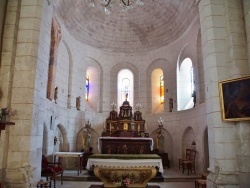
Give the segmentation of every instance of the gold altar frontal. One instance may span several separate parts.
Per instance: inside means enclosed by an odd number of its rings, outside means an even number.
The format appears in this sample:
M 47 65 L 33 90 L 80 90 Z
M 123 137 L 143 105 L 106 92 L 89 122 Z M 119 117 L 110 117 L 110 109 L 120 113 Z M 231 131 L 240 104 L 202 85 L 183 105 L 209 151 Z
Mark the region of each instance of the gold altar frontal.
M 104 188 L 110 188 L 121 187 L 121 182 L 127 178 L 131 182 L 129 186 L 127 187 L 140 188 L 146 188 L 149 181 L 156 176 L 156 168 L 154 167 L 115 167 L 117 168 L 111 167 L 100 167 L 98 166 L 94 168 L 94 173 L 103 183 Z
M 121 187 L 123 180 L 130 182 L 128 187 L 145 188 L 147 187 L 147 183 L 153 178 L 155 177 L 157 172 L 163 172 L 162 162 L 160 156 L 153 154 L 140 154 L 136 155 L 128 154 L 123 154 L 119 155 L 115 154 L 93 154 L 88 160 L 87 168 L 90 169 L 94 167 L 94 172 L 95 176 L 99 178 L 103 183 L 103 188 L 108 188 Z

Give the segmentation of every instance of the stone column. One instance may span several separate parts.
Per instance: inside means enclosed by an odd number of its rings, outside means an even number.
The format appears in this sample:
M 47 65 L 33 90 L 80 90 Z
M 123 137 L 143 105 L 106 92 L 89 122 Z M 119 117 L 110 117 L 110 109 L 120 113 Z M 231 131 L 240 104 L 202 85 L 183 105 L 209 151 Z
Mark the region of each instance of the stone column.
M 241 165 L 237 163 L 237 155 L 235 151 L 240 148 L 236 148 L 236 136 L 235 132 L 237 128 L 234 123 L 227 123 L 222 121 L 219 94 L 218 83 L 223 80 L 239 77 L 249 73 L 246 60 L 246 47 L 244 44 L 244 24 L 242 20 L 242 14 L 241 1 L 231 1 L 223 0 L 219 1 L 207 0 L 201 0 L 199 3 L 200 19 L 201 27 L 202 45 L 203 59 L 205 78 L 206 104 L 207 121 L 208 129 L 210 168 L 209 166 L 210 175 L 208 176 L 207 187 L 215 186 L 220 187 L 238 187 L 239 183 L 238 169 Z
M 39 108 L 35 98 L 38 92 L 36 88 L 36 73 L 38 61 L 38 48 L 40 33 L 43 4 L 46 1 L 39 0 L 35 1 L 15 0 L 9 0 L 7 7 L 5 32 L 4 40 L 7 39 L 9 45 L 4 45 L 9 48 L 12 47 L 10 51 L 6 55 L 3 60 L 6 67 L 1 67 L 1 75 L 13 74 L 13 79 L 7 75 L 7 77 L 10 81 L 3 85 L 6 86 L 5 95 L 9 99 L 12 109 L 16 110 L 16 114 L 11 120 L 15 122 L 14 126 L 8 128 L 5 133 L 4 146 L 4 154 L 2 179 L 5 187 L 11 187 L 25 188 L 34 186 L 41 173 L 40 165 L 41 159 L 41 153 L 37 153 L 37 143 L 39 143 L 37 139 L 36 130 L 38 123 L 36 110 Z
M 8 107 L 12 107 L 10 105 L 12 89 L 13 77 L 13 72 L 15 59 L 17 40 L 17 32 L 19 23 L 20 11 L 20 3 L 17 1 L 8 1 L 7 4 L 6 15 L 4 15 L 5 11 L 4 6 L 6 2 L 1 1 L 0 6 L 0 10 L 2 18 L 5 19 L 3 27 L 3 35 L 0 35 L 1 37 L 3 36 L 1 53 L 0 74 L 0 108 Z M 0 181 L 4 184 L 6 177 L 5 171 L 7 167 L 8 152 L 9 142 L 9 128 L 7 125 L 5 131 L 1 131 L 0 140 L 1 138 L 0 145 Z

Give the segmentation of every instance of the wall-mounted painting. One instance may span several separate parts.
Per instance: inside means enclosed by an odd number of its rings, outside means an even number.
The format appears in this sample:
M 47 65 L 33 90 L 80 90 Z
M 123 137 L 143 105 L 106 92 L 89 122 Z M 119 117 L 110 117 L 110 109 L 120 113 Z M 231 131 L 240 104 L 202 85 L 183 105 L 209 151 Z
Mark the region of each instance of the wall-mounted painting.
M 223 121 L 246 121 L 246 120 L 250 121 L 250 76 L 239 78 L 237 79 L 227 80 L 219 82 L 220 96 L 221 105 L 222 111 L 222 115 Z

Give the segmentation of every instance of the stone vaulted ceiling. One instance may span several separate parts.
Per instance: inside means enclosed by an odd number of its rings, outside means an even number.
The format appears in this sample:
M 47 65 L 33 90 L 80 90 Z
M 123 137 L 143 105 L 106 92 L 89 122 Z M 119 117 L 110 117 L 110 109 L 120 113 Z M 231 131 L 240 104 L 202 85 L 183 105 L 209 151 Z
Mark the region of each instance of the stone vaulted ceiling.
M 118 2 L 113 7 L 111 15 L 105 15 L 99 8 L 90 8 L 86 2 L 86 0 L 55 0 L 55 10 L 61 18 L 70 34 L 83 43 L 104 51 L 117 52 L 143 52 L 156 49 L 167 45 L 175 40 L 185 32 L 198 14 L 198 8 L 194 0 L 144 0 L 145 6 L 138 6 L 126 13 L 122 12 Z

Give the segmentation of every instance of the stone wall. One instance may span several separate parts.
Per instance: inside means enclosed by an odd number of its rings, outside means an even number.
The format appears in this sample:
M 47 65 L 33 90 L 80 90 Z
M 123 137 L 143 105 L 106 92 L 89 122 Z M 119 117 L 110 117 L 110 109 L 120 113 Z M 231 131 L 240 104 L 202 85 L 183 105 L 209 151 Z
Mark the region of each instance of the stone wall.
M 117 94 L 117 74 L 121 69 L 128 68 L 133 72 L 135 80 L 134 104 L 141 103 L 143 117 L 146 121 L 147 130 L 153 138 L 158 127 L 157 121 L 160 116 L 164 119 L 164 132 L 166 137 L 164 150 L 169 153 L 172 167 L 177 168 L 178 164 L 178 159 L 182 157 L 186 148 L 190 146 L 192 141 L 196 141 L 197 157 L 197 173 L 203 172 L 207 167 L 205 160 L 208 154 L 206 148 L 209 142 L 209 168 L 210 174 L 208 178 L 209 186 L 215 185 L 233 187 L 239 185 L 249 185 L 247 178 L 250 167 L 244 164 L 249 164 L 249 151 L 244 147 L 249 145 L 248 127 L 249 123 L 225 123 L 221 121 L 219 101 L 218 81 L 249 74 L 249 63 L 247 59 L 247 49 L 240 31 L 244 31 L 244 23 L 239 19 L 242 15 L 240 2 L 214 1 L 201 0 L 199 4 L 200 18 L 197 16 L 184 35 L 166 46 L 147 52 L 136 53 L 104 52 L 79 42 L 77 38 L 73 38 L 68 32 L 52 3 L 40 0 L 28 1 L 8 1 L 3 44 L 6 44 L 2 50 L 2 57 L 0 75 L 0 82 L 3 96 L 0 102 L 1 106 L 8 106 L 16 110 L 16 114 L 10 118 L 16 124 L 1 132 L 0 149 L 0 159 L 1 179 L 8 187 L 28 187 L 40 179 L 40 163 L 42 154 L 48 155 L 51 161 L 53 152 L 58 151 L 81 151 L 81 132 L 86 120 L 90 120 L 93 133 L 92 144 L 95 153 L 97 153 L 97 138 L 102 134 L 104 121 L 109 115 L 111 108 L 110 103 L 116 102 Z M 193 62 L 195 83 L 197 87 L 197 107 L 188 110 L 177 112 L 176 71 L 178 63 L 189 56 Z M 58 94 L 57 103 L 47 98 L 47 91 L 51 38 L 51 25 L 53 17 L 57 19 L 61 29 L 62 39 L 59 41 L 55 74 L 55 87 L 58 87 Z M 151 73 L 155 68 L 161 68 L 164 74 L 167 91 L 163 111 L 152 111 Z M 96 84 L 95 93 L 89 103 L 84 100 L 86 70 L 90 70 Z M 174 99 L 174 105 L 173 112 L 169 112 L 168 101 L 170 97 Z M 76 100 L 77 96 L 81 96 L 80 110 L 76 110 Z M 65 167 L 72 167 L 75 162 L 65 161 Z M 231 18 L 232 12 L 238 16 L 236 21 Z M 58 137 L 58 142 L 54 144 L 54 137 Z M 234 23 L 240 24 L 239 28 L 235 27 Z M 90 86 L 90 96 L 92 91 Z M 238 149 L 236 153 L 236 144 Z

